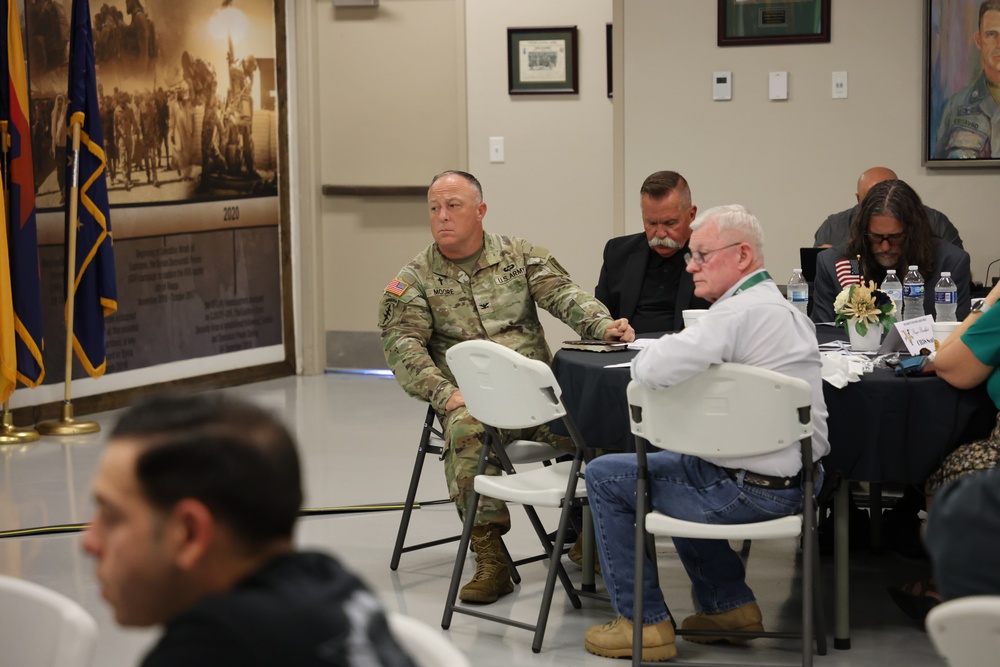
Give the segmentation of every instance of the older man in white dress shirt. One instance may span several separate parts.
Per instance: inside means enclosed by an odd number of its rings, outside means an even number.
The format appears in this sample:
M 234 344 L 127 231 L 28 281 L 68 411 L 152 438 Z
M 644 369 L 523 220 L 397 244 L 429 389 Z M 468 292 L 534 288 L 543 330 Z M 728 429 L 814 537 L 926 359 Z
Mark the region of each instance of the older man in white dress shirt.
M 693 275 L 695 294 L 713 303 L 695 326 L 664 336 L 638 355 L 632 365 L 632 378 L 649 387 L 673 386 L 717 364 L 733 362 L 766 368 L 808 381 L 812 387 L 813 455 L 816 461 L 829 451 L 819 352 L 813 323 L 784 299 L 764 267 L 763 236 L 759 221 L 741 205 L 710 208 L 693 223 L 687 270 Z M 709 523 L 745 523 L 801 512 L 801 456 L 797 443 L 775 453 L 751 457 L 706 459 L 663 451 L 648 456 L 652 508 L 679 519 Z M 635 454 L 614 454 L 595 459 L 587 468 L 586 479 L 603 575 L 618 619 L 587 630 L 584 647 L 592 653 L 608 657 L 632 656 L 635 494 L 637 469 Z M 761 612 L 746 581 L 742 562 L 726 541 L 673 538 L 677 551 L 691 581 L 701 611 L 683 620 L 684 630 L 763 631 Z M 655 563 L 646 567 L 643 624 L 643 660 L 668 660 L 676 655 L 673 626 L 661 591 L 654 583 Z M 740 642 L 736 637 L 687 636 L 688 642 Z

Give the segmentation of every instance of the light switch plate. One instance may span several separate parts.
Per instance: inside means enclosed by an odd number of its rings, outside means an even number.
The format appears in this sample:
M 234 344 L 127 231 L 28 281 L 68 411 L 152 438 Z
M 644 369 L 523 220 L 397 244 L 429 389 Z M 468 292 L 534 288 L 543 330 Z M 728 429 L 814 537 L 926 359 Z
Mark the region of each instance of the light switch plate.
M 777 72 L 770 72 L 769 77 L 769 100 L 788 100 L 788 71 L 779 71 Z
M 505 163 L 505 152 L 504 137 L 489 137 L 489 163 Z

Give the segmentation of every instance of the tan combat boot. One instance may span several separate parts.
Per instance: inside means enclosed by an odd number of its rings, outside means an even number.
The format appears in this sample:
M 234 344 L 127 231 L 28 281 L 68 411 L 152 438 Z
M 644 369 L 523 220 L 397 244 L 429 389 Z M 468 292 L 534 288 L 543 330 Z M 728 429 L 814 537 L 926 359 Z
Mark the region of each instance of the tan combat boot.
M 755 601 L 725 612 L 716 614 L 707 614 L 700 612 L 683 620 L 682 625 L 682 630 L 691 630 L 721 632 L 727 631 L 758 632 L 763 632 L 762 617 L 761 611 Z M 687 641 L 704 644 L 720 643 L 745 644 L 750 638 L 719 635 L 685 635 Z
M 471 538 L 471 546 L 476 555 L 476 571 L 471 581 L 460 590 L 459 599 L 464 602 L 485 603 L 495 602 L 501 596 L 511 593 L 514 589 L 507 562 L 502 549 L 499 528 L 493 525 L 474 526 Z

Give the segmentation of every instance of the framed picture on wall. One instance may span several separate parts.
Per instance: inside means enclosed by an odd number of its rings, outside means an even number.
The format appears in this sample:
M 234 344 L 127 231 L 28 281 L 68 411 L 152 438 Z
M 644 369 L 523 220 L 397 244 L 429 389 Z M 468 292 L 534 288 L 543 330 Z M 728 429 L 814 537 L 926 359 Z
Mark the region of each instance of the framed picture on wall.
M 508 84 L 509 94 L 578 94 L 578 75 L 577 30 L 576 26 L 562 27 L 535 27 L 507 28 L 508 70 Z
M 925 89 L 925 123 L 924 146 L 925 165 L 929 167 L 977 166 L 1000 167 L 1000 43 L 1000 0 L 930 0 L 928 14 L 927 59 Z
M 830 0 L 718 0 L 718 46 L 732 46 L 801 43 L 817 43 L 830 42 Z
M 613 25 L 609 22 L 606 26 L 606 50 L 607 72 L 607 98 L 613 98 L 613 44 L 612 40 L 613 30 Z

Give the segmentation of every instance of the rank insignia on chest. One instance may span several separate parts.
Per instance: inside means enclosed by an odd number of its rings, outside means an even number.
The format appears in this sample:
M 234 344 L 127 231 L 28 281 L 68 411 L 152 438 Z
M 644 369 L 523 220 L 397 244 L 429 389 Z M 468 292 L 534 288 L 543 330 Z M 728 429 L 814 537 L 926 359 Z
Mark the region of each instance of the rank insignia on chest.
M 402 296 L 409 287 L 410 286 L 406 283 L 397 279 L 393 279 L 385 288 L 385 292 L 398 296 Z

